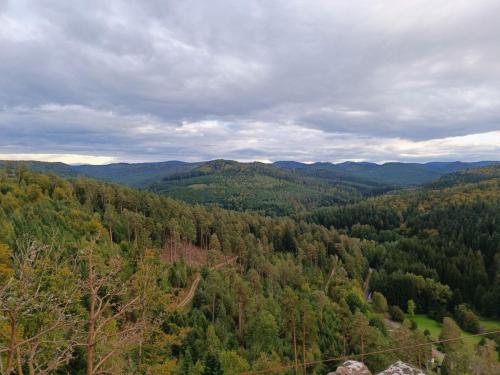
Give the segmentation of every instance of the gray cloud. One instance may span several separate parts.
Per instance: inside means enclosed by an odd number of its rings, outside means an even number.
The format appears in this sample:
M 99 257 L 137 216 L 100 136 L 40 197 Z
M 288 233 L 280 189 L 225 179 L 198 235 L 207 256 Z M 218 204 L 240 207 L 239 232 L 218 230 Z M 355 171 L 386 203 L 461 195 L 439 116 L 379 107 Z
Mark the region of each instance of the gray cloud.
M 29 155 L 81 155 L 82 161 L 97 156 L 129 161 L 176 159 L 194 160 L 224 157 L 245 160 L 295 159 L 308 161 L 358 159 L 375 160 L 500 159 L 500 46 L 498 42 L 500 5 L 496 0 L 458 1 L 450 5 L 429 0 L 405 2 L 383 1 L 193 1 L 84 1 L 41 0 L 36 2 L 0 1 L 0 156 Z

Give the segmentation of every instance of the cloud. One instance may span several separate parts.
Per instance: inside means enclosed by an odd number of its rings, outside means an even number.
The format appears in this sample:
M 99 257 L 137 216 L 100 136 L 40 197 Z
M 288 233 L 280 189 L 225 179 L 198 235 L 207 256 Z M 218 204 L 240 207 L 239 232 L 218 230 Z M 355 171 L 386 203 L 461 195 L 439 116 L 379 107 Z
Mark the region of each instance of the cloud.
M 500 67 L 499 22 L 500 2 L 493 0 L 442 2 L 419 0 L 409 2 L 369 1 L 226 1 L 79 1 L 46 0 L 34 2 L 0 0 L 0 154 L 82 155 L 129 161 L 177 159 L 196 160 L 224 157 L 242 160 L 296 159 L 305 161 L 359 159 L 369 160 L 500 159 Z
M 40 154 L 34 153 L 20 154 L 22 153 L 14 154 L 0 154 L 0 160 L 6 160 L 23 161 L 32 160 L 52 162 L 61 162 L 69 164 L 84 164 L 103 165 L 112 163 L 116 161 L 113 157 L 105 157 L 88 155 L 68 154 Z

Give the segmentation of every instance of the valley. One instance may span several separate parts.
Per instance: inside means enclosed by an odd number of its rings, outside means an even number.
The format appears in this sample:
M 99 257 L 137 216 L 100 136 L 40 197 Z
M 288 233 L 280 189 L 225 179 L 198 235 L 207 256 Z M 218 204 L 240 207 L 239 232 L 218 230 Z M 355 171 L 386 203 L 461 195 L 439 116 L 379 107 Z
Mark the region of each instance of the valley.
M 97 297 L 106 301 L 108 289 L 116 300 L 96 319 L 96 325 L 112 322 L 118 334 L 109 336 L 100 330 L 94 337 L 100 348 L 95 354 L 109 371 L 121 371 L 132 364 L 135 372 L 169 371 L 173 374 L 205 374 L 208 370 L 234 374 L 308 362 L 307 373 L 324 373 L 342 362 L 322 362 L 332 357 L 364 357 L 363 362 L 373 371 L 380 371 L 399 359 L 435 372 L 460 358 L 460 364 L 488 361 L 492 344 L 499 336 L 487 332 L 499 330 L 500 309 L 499 259 L 500 165 L 495 165 L 452 172 L 424 185 L 374 192 L 380 185 L 350 176 L 335 181 L 263 165 L 216 161 L 163 177 L 155 188 L 138 190 L 73 174 L 57 165 L 59 178 L 51 168 L 5 162 L 0 174 L 0 274 L 3 287 L 0 298 L 19 323 L 31 329 L 23 331 L 14 352 L 6 346 L 4 358 L 28 355 L 31 341 L 40 336 L 52 343 L 38 347 L 34 360 L 40 366 L 48 366 L 43 356 L 69 353 L 57 364 L 62 369 L 82 369 L 83 352 L 72 346 L 88 335 L 87 325 L 70 331 L 75 322 L 86 316 L 88 292 L 75 292 L 86 280 L 88 266 L 101 284 Z M 68 293 L 77 293 L 70 305 L 59 304 L 52 317 L 42 318 L 45 310 L 36 310 L 47 299 L 56 300 L 65 296 L 50 286 L 64 276 Z M 26 310 L 16 310 L 25 290 L 42 287 L 45 294 L 26 300 Z M 442 348 L 422 343 L 463 335 L 463 343 Z M 211 186 L 210 194 L 196 195 L 187 192 L 195 185 Z M 47 331 L 54 323 L 65 339 L 55 342 Z M 2 325 L 4 333 L 14 332 L 7 318 Z M 415 351 L 389 349 L 414 345 Z M 238 197 L 240 205 L 224 207 Z M 64 315 L 65 324 L 52 320 Z M 24 258 L 33 251 L 36 258 Z M 436 357 L 436 349 L 446 352 Z

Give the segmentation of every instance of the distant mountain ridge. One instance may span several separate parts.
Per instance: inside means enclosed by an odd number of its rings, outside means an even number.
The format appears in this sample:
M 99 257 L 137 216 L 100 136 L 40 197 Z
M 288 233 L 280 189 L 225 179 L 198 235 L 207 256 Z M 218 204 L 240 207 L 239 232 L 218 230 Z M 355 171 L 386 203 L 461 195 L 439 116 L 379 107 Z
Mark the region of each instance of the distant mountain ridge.
M 255 210 L 274 215 L 286 215 L 301 209 L 349 202 L 370 195 L 376 195 L 391 189 L 387 186 L 371 181 L 364 181 L 346 176 L 339 177 L 330 172 L 317 171 L 314 175 L 307 172 L 298 173 L 294 170 L 280 168 L 271 164 L 266 164 L 257 162 L 249 163 L 240 163 L 235 161 L 221 160 L 213 160 L 182 173 L 172 174 L 153 184 L 150 189 L 156 192 L 189 202 L 193 203 L 216 204 L 226 208 L 241 210 Z
M 336 164 L 325 162 L 319 162 L 310 164 L 293 161 L 280 161 L 270 164 L 258 162 L 245 163 L 229 160 L 220 159 L 204 162 L 193 162 L 171 161 L 152 163 L 119 163 L 104 165 L 73 165 L 33 161 L 19 162 L 0 162 L 0 164 L 23 165 L 29 169 L 40 172 L 51 172 L 64 177 L 84 176 L 152 191 L 192 203 L 213 204 L 236 210 L 251 210 L 273 215 L 286 215 L 308 209 L 354 202 L 365 197 L 374 196 L 398 189 L 417 186 L 444 186 L 464 181 L 477 181 L 488 177 L 488 173 L 483 171 L 473 172 L 479 168 L 487 168 L 494 165 L 500 165 L 499 162 L 485 161 L 468 163 L 462 162 L 400 163 L 396 162 L 381 164 L 365 162 L 347 162 Z
M 285 169 L 306 170 L 318 170 L 341 171 L 349 175 L 353 175 L 384 184 L 399 186 L 403 187 L 419 185 L 429 183 L 448 173 L 452 173 L 467 169 L 484 167 L 500 163 L 496 161 L 462 162 L 459 161 L 445 162 L 412 163 L 392 162 L 379 164 L 368 162 L 353 162 L 349 161 L 337 164 L 325 162 L 320 162 L 309 164 L 292 161 L 279 161 L 272 164 Z
M 249 166 L 273 166 L 283 170 L 308 171 L 306 176 L 311 176 L 311 171 L 325 171 L 336 172 L 337 177 L 356 178 L 378 183 L 399 186 L 407 186 L 418 185 L 431 182 L 446 174 L 458 172 L 467 169 L 485 167 L 500 163 L 499 161 L 460 162 L 462 161 L 446 162 L 412 163 L 396 162 L 391 162 L 380 164 L 369 162 L 356 162 L 350 161 L 339 163 L 322 162 L 308 163 L 293 161 L 278 161 L 270 164 L 255 162 L 245 163 L 229 160 L 218 159 L 218 160 L 194 162 L 186 162 L 177 160 L 158 162 L 134 163 L 113 163 L 105 165 L 71 165 L 59 162 L 23 161 L 10 161 L 14 164 L 24 163 L 29 169 L 43 172 L 50 171 L 67 177 L 70 176 L 85 175 L 96 178 L 143 188 L 152 183 L 172 175 L 185 173 L 205 165 L 215 171 L 218 165 L 222 168 L 236 168 L 243 169 Z M 9 161 L 0 161 L 3 165 Z
M 43 172 L 51 171 L 65 177 L 74 177 L 82 175 L 139 188 L 145 188 L 154 183 L 174 175 L 181 175 L 200 167 L 200 172 L 207 173 L 217 172 L 222 168 L 230 168 L 242 171 L 251 166 L 260 166 L 262 171 L 272 166 L 287 171 L 292 171 L 297 174 L 309 177 L 332 178 L 361 182 L 404 187 L 426 184 L 436 180 L 444 175 L 468 169 L 484 167 L 500 163 L 499 161 L 460 162 L 461 161 L 446 162 L 411 163 L 391 162 L 380 164 L 369 162 L 357 162 L 349 161 L 337 164 L 326 162 L 305 163 L 294 161 L 279 161 L 269 164 L 255 162 L 245 163 L 229 160 L 218 159 L 210 161 L 188 162 L 174 160 L 161 162 L 133 163 L 115 163 L 104 165 L 71 165 L 59 162 L 23 161 L 12 161 L 8 163 L 17 164 L 21 163 L 33 170 Z M 0 161 L 1 165 L 9 161 Z

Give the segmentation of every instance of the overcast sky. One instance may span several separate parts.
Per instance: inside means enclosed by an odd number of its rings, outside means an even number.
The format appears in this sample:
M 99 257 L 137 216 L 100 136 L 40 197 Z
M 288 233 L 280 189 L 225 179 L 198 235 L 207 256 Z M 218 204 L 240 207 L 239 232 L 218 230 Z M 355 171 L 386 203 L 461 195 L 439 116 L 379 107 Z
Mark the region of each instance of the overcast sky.
M 500 0 L 365 0 L 283 0 L 198 0 L 150 1 L 0 0 L 0 159 L 32 159 L 81 163 L 105 163 L 119 161 L 205 160 L 218 158 L 271 161 L 281 160 L 322 161 L 366 160 L 371 161 L 500 160 Z

